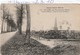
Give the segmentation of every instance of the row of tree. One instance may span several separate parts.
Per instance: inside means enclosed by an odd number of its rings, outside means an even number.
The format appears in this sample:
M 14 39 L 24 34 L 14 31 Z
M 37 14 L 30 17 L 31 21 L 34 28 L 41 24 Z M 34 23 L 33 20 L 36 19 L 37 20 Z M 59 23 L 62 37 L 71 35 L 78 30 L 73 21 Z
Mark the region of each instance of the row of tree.
M 22 26 L 23 16 L 26 15 L 27 20 L 26 18 L 27 22 L 26 34 L 25 39 L 25 43 L 30 43 L 30 8 L 29 4 L 20 4 L 16 6 L 17 10 L 16 11 L 17 17 L 17 21 L 18 33 L 21 34 L 22 34 Z M 26 10 L 26 11 L 25 12 L 25 10 Z
M 8 32 L 12 32 L 10 31 L 17 30 L 18 28 L 18 33 L 21 34 L 22 34 L 22 26 L 23 16 L 26 15 L 26 16 L 27 20 L 26 18 L 27 22 L 26 34 L 25 39 L 25 43 L 30 43 L 30 9 L 29 4 L 16 4 L 16 14 L 15 14 L 17 17 L 17 22 L 14 22 L 13 18 L 10 12 L 6 7 L 5 4 L 2 4 L 2 12 L 3 16 L 2 14 L 2 20 L 1 33 L 2 33 L 6 32 L 4 30 L 4 26 L 6 26 L 4 24 L 5 22 L 7 27 L 5 27 L 7 33 Z M 25 12 L 25 10 L 26 10 L 26 11 Z M 26 13 L 27 13 L 28 14 L 26 14 Z
M 2 11 L 3 11 L 2 15 L 3 13 L 2 18 L 2 24 L 1 29 L 1 33 L 13 31 L 16 29 L 16 25 L 13 19 L 11 14 L 10 13 L 8 9 L 6 9 L 4 4 L 2 4 Z M 5 32 L 4 27 L 4 25 L 5 27 L 4 23 L 6 23 L 6 27 L 7 25 L 6 30 Z

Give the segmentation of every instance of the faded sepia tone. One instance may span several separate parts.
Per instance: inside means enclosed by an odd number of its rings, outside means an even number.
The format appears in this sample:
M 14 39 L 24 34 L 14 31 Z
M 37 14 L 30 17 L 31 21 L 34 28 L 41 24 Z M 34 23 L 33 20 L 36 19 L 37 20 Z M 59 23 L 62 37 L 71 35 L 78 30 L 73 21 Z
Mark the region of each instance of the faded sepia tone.
M 79 55 L 80 53 L 80 24 L 79 26 L 80 22 L 80 4 L 1 4 L 0 7 L 0 54 L 3 55 Z
M 79 22 L 80 17 L 79 19 L 80 10 L 79 12 L 80 6 L 79 4 L 64 4 L 66 5 L 62 4 L 45 4 L 47 5 L 43 4 L 36 4 L 38 5 L 34 4 L 32 4 L 30 5 L 31 13 L 31 29 L 34 30 L 48 30 L 53 29 L 54 25 L 55 21 L 54 23 L 55 19 L 57 19 L 57 22 L 58 26 L 63 25 L 62 23 L 67 22 L 69 22 L 71 24 L 70 28 L 71 26 L 71 30 L 80 30 L 80 26 L 79 24 L 78 26 Z M 8 5 L 10 4 L 6 5 L 8 9 L 9 9 L 11 14 L 12 14 L 15 21 L 16 21 L 16 17 L 15 13 L 16 9 L 14 4 Z M 52 11 L 43 11 L 45 12 L 41 11 L 47 8 L 48 7 L 52 9 L 56 9 L 54 7 L 62 7 L 62 9 L 70 9 L 66 12 L 62 11 L 57 12 L 59 11 L 54 12 Z M 63 30 L 66 29 L 66 26 L 69 26 L 65 24 L 64 25 Z M 24 27 L 23 30 L 25 27 L 25 23 L 24 25 L 23 23 Z M 59 9 L 61 8 L 57 8 Z
M 32 29 L 36 28 L 35 29 L 38 30 L 48 30 L 53 29 L 55 21 L 56 18 L 57 20 L 57 22 L 58 26 L 63 25 L 62 23 L 66 22 L 66 21 L 70 23 L 71 25 L 71 30 L 80 30 L 80 26 L 78 25 L 80 22 L 79 23 L 80 19 L 79 15 L 80 17 L 79 13 L 80 14 L 79 8 L 80 10 L 80 5 L 78 4 L 72 4 L 74 5 L 70 4 L 64 4 L 66 5 L 62 4 L 48 4 L 50 5 L 46 4 L 47 5 L 41 4 L 43 5 L 39 4 L 37 5 L 31 5 L 31 17 L 32 23 L 31 23 L 32 25 Z M 52 9 L 52 10 L 57 8 L 59 10 L 60 9 L 65 10 L 63 9 L 68 9 L 68 11 L 67 12 L 63 11 L 57 11 L 53 12 L 55 11 L 50 11 L 49 9 L 49 8 Z M 65 26 L 64 25 L 63 29 L 66 29 L 66 26 L 68 25 L 64 24 Z M 49 10 L 49 11 L 43 11 L 43 12 L 40 10 L 44 10 L 45 9 Z M 37 9 L 34 9 L 35 8 Z M 47 24 L 47 25 L 46 26 L 46 24 Z M 38 27 L 36 27 L 36 26 L 37 26 Z

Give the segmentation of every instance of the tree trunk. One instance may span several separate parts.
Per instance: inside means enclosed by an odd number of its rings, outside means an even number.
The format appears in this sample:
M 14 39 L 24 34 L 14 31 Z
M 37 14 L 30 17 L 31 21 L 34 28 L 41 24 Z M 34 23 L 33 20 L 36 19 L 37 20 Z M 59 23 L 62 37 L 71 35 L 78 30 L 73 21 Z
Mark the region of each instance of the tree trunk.
M 8 33 L 10 28 L 9 27 L 9 23 L 7 21 L 7 31 Z
M 19 34 L 22 34 L 22 25 L 20 23 L 18 29 Z
M 30 8 L 28 4 L 26 5 L 27 17 L 27 23 L 26 34 L 26 43 L 30 43 Z
M 3 32 L 3 28 L 4 18 L 2 21 L 1 32 L 2 34 Z
M 17 19 L 18 23 L 18 30 L 19 34 L 22 34 L 22 25 L 23 15 L 24 7 L 23 9 L 23 4 L 21 4 L 21 5 L 17 12 L 19 11 L 18 16 L 18 21 Z
M 20 34 L 22 34 L 22 25 L 20 23 Z
M 11 33 L 13 31 L 13 27 L 11 25 Z

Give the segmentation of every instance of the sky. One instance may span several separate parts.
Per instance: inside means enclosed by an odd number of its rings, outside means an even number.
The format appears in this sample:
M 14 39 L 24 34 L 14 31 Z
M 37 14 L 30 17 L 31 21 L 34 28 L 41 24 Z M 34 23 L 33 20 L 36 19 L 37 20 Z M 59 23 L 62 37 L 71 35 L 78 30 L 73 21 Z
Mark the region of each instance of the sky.
M 28 2 L 32 3 L 36 1 L 37 0 L 0 0 L 0 3 L 6 3 L 10 2 L 15 3 L 16 1 L 20 2 L 24 2 L 22 3 L 27 2 Z M 54 0 L 54 3 L 80 3 L 80 0 Z M 44 0 L 42 1 L 47 2 L 49 0 Z M 37 1 L 40 2 L 40 0 Z
M 80 25 L 77 24 L 80 24 L 80 5 L 76 4 L 78 5 L 74 4 L 74 5 L 69 4 L 67 5 L 59 4 L 55 5 L 57 4 L 52 5 L 54 4 L 50 5 L 52 4 L 46 5 L 48 4 L 44 5 L 38 5 L 40 4 L 35 5 L 32 5 L 30 9 L 31 9 L 31 29 L 36 30 L 51 30 L 52 29 L 53 31 L 55 23 L 55 18 L 57 21 L 56 20 L 57 24 L 57 26 L 59 30 L 61 25 L 63 30 L 67 30 L 67 29 L 69 26 L 71 30 L 80 30 Z M 34 9 L 35 8 L 37 9 Z

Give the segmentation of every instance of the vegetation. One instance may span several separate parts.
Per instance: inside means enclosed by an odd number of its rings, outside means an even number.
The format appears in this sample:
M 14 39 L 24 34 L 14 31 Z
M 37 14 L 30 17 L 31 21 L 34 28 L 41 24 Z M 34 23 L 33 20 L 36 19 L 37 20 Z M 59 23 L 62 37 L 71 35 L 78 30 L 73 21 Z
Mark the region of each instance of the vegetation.
M 31 35 L 32 33 L 32 35 L 44 38 L 49 39 L 80 39 L 80 32 L 72 30 L 71 31 L 63 30 L 56 30 L 58 31 L 52 30 L 48 30 L 50 31 L 32 31 Z
M 44 45 L 39 42 L 35 41 L 37 40 L 31 39 L 29 40 L 31 40 L 30 43 L 31 44 L 28 44 L 24 45 L 25 40 L 24 42 L 25 37 L 24 39 L 25 35 L 25 34 L 20 35 L 17 33 L 13 36 L 14 37 L 10 39 L 7 43 L 3 45 L 1 51 L 2 51 L 2 55 L 66 55 L 64 54 L 69 55 L 76 55 L 80 54 L 79 50 L 80 52 L 80 50 L 79 46 L 74 46 L 71 44 L 70 46 L 69 44 L 65 45 L 64 43 L 61 45 L 59 45 L 53 48 L 50 48 Z
M 17 10 L 16 9 L 17 21 L 17 25 L 19 34 L 22 34 L 22 24 L 24 11 L 23 4 L 20 4 L 16 6 Z
M 2 4 L 3 15 L 2 20 L 1 33 L 6 32 L 10 32 L 16 30 L 16 25 L 12 17 L 12 16 L 9 11 L 5 6 L 6 5 Z M 7 23 L 6 31 L 4 31 L 4 25 L 5 27 L 4 23 Z
M 28 4 L 22 5 L 24 4 L 20 4 L 18 5 L 17 6 L 17 12 L 16 10 L 17 18 L 17 23 L 18 33 L 21 34 L 22 34 L 22 25 L 23 21 L 22 23 L 23 19 L 23 15 L 25 15 L 25 13 L 27 13 L 26 16 L 27 23 L 26 21 L 27 25 L 26 30 L 25 40 L 25 44 L 28 43 L 30 43 L 30 9 Z M 25 7 L 27 8 L 24 8 Z M 25 11 L 26 9 L 26 12 Z

